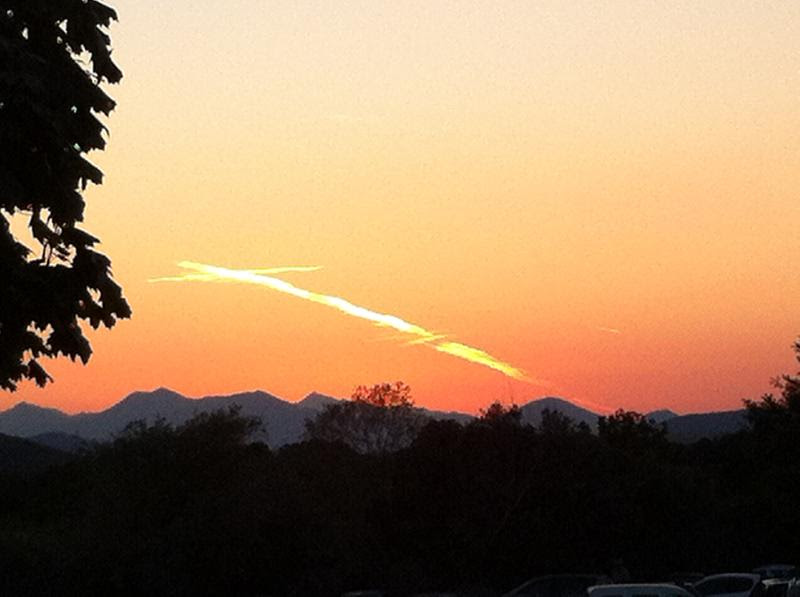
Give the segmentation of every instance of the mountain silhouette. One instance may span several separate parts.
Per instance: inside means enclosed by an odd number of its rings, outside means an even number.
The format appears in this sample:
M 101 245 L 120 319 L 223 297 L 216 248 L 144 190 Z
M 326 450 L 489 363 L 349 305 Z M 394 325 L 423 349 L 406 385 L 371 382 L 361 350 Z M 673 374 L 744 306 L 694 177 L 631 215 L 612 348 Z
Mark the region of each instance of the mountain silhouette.
M 680 416 L 676 413 L 668 409 L 662 409 L 649 412 L 645 414 L 645 418 L 650 421 L 654 422 L 658 424 L 663 423 Z
M 334 404 L 341 400 L 315 391 L 307 395 L 307 396 L 297 403 L 297 405 L 318 412 L 322 410 L 329 405 Z
M 522 413 L 523 421 L 531 424 L 537 426 L 541 423 L 542 413 L 547 410 L 565 415 L 571 419 L 576 423 L 586 423 L 592 430 L 596 430 L 599 415 L 572 403 L 564 399 L 556 397 L 543 397 L 529 402 L 520 407 Z
M 53 408 L 46 408 L 25 402 L 21 402 L 10 409 L 0 413 L 0 433 L 23 437 L 27 437 L 47 431 L 57 431 L 62 432 L 70 425 L 71 416 Z
M 743 430 L 748 426 L 746 410 L 723 411 L 708 413 L 700 413 L 677 416 L 665 422 L 668 435 L 671 440 L 682 443 L 690 443 L 705 438 L 714 438 Z
M 69 460 L 70 456 L 66 452 L 54 449 L 23 438 L 0 434 L 0 473 L 32 474 L 54 465 L 61 464 Z
M 122 432 L 129 423 L 136 421 L 151 423 L 161 420 L 173 425 L 178 425 L 201 413 L 238 407 L 241 415 L 260 418 L 263 427 L 254 434 L 254 439 L 264 441 L 274 448 L 301 440 L 305 431 L 305 421 L 314 417 L 327 405 L 335 403 L 338 399 L 314 391 L 298 403 L 289 402 L 263 391 L 246 392 L 223 396 L 209 396 L 195 399 L 186 397 L 170 389 L 161 387 L 154 390 L 134 392 L 104 411 L 69 415 L 56 409 L 41 407 L 23 402 L 0 414 L 0 432 L 8 435 L 40 440 L 42 444 L 63 449 L 80 445 L 80 441 L 107 441 Z M 462 413 L 446 413 L 421 409 L 421 413 L 437 418 L 456 418 L 463 421 L 472 418 Z
M 297 403 L 292 403 L 260 390 L 229 395 L 188 398 L 170 389 L 161 387 L 151 391 L 135 391 L 104 411 L 70 415 L 53 408 L 46 408 L 23 402 L 0 413 L 0 434 L 28 438 L 45 446 L 69 452 L 76 451 L 94 441 L 107 441 L 123 431 L 131 421 L 141 420 L 151 423 L 159 419 L 177 426 L 198 414 L 237 406 L 243 416 L 259 417 L 263 425 L 253 439 L 264 441 L 274 448 L 300 441 L 304 433 L 306 420 L 314 417 L 324 408 L 341 400 L 318 392 L 312 392 Z M 670 439 L 686 443 L 737 431 L 748 425 L 743 410 L 683 415 L 677 415 L 671 411 L 661 410 L 646 415 L 657 422 L 665 422 Z M 544 410 L 558 412 L 579 423 L 584 422 L 596 431 L 599 415 L 559 397 L 543 397 L 526 403 L 520 407 L 524 422 L 538 426 Z M 468 414 L 419 408 L 417 412 L 435 419 L 451 419 L 464 423 L 474 418 Z
M 27 438 L 31 441 L 39 445 L 43 446 L 71 454 L 76 454 L 86 450 L 92 447 L 92 442 L 76 435 L 59 432 L 48 432 L 36 435 Z

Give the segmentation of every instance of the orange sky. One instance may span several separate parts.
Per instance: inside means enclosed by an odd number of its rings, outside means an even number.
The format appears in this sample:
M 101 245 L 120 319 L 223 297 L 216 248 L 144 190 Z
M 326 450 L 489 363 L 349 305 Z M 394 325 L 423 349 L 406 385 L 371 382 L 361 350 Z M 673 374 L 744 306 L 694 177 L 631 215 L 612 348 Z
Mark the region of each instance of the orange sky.
M 195 396 L 260 388 L 294 401 L 313 389 L 345 397 L 358 385 L 403 379 L 423 406 L 474 412 L 495 399 L 523 401 L 552 393 L 599 408 L 701 410 L 733 408 L 769 389 L 770 377 L 797 369 L 789 346 L 800 332 L 799 236 L 800 200 L 800 5 L 795 0 L 765 4 L 731 0 L 708 2 L 266 2 L 260 0 L 141 2 L 118 0 L 120 22 L 112 28 L 116 59 L 126 74 L 121 85 L 110 89 L 120 106 L 110 119 L 110 149 L 92 157 L 106 172 L 106 184 L 89 190 L 86 229 L 100 237 L 135 313 L 133 319 L 90 336 L 96 353 L 87 367 L 60 361 L 48 366 L 57 381 L 42 391 L 25 383 L 16 394 L 0 393 L 0 409 L 24 400 L 72 411 L 103 409 L 133 390 L 165 386 Z M 147 284 L 149 278 L 175 274 L 182 259 L 240 269 L 319 264 L 321 271 L 281 274 L 286 281 L 411 321 L 486 351 L 548 382 L 547 386 L 514 381 L 497 372 L 418 346 L 405 346 L 391 332 L 325 307 L 258 287 L 216 283 Z

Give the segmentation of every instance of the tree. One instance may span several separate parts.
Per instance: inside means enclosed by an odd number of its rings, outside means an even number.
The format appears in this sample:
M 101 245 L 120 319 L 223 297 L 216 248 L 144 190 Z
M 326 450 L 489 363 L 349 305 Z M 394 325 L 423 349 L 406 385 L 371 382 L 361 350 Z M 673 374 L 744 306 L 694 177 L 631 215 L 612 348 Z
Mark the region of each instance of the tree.
M 760 401 L 744 400 L 748 419 L 756 432 L 773 432 L 786 427 L 800 428 L 800 374 L 797 376 L 783 375 L 774 380 L 773 384 L 780 392 L 780 396 L 776 397 L 771 393 L 763 395 Z M 792 345 L 799 363 L 800 361 L 800 338 Z
M 111 278 L 109 258 L 92 248 L 99 240 L 76 225 L 84 218 L 84 192 L 89 182 L 100 185 L 103 173 L 86 159 L 86 152 L 104 148 L 106 128 L 98 117 L 109 114 L 116 104 L 102 89 L 102 83 L 117 83 L 123 75 L 112 59 L 107 27 L 117 18 L 114 10 L 95 0 L 3 0 L 0 15 L 0 289 L 0 387 L 13 391 L 21 379 L 31 379 L 41 386 L 52 380 L 37 359 L 62 355 L 87 363 L 92 351 L 79 323 L 82 319 L 96 329 L 101 323 L 110 329 L 118 319 L 132 314 L 119 286 Z M 30 248 L 12 234 L 11 222 L 17 213 L 26 218 L 32 239 Z
M 352 395 L 351 400 L 329 405 L 314 419 L 306 422 L 306 437 L 310 439 L 331 442 L 342 442 L 361 453 L 382 453 L 395 451 L 409 446 L 427 420 L 414 406 L 410 387 L 399 380 L 394 384 L 384 383 L 375 385 L 370 388 L 359 386 Z
M 602 416 L 598 418 L 598 434 L 600 439 L 613 446 L 633 453 L 641 449 L 654 447 L 663 448 L 668 444 L 665 426 L 656 424 L 649 420 L 643 415 L 637 412 L 620 409 L 610 416 Z
M 495 401 L 485 409 L 480 409 L 479 416 L 473 423 L 484 426 L 487 425 L 491 427 L 520 427 L 522 424 L 522 412 L 518 405 L 513 404 L 507 407 L 503 405 L 500 401 Z
M 759 401 L 744 400 L 747 416 L 756 445 L 754 450 L 761 462 L 766 459 L 794 468 L 800 457 L 800 445 L 797 441 L 800 430 L 800 375 L 791 375 L 785 374 L 773 380 L 773 384 L 779 392 L 777 396 L 771 393 L 765 394 Z M 800 362 L 800 338 L 793 345 L 798 362 Z
M 547 435 L 562 436 L 569 435 L 575 433 L 582 433 L 587 434 L 591 432 L 590 428 L 584 421 L 576 424 L 574 420 L 559 411 L 545 408 L 542 412 L 540 423 L 538 427 L 539 431 Z

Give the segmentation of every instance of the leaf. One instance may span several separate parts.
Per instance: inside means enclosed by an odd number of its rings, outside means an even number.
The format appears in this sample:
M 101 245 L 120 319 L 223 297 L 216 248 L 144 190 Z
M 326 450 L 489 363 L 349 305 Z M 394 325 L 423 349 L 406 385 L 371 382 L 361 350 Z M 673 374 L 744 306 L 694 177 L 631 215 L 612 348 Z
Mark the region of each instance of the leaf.
M 36 360 L 32 359 L 28 363 L 26 376 L 29 378 L 34 380 L 38 387 L 44 387 L 48 381 L 53 381 L 51 376 L 42 368 Z

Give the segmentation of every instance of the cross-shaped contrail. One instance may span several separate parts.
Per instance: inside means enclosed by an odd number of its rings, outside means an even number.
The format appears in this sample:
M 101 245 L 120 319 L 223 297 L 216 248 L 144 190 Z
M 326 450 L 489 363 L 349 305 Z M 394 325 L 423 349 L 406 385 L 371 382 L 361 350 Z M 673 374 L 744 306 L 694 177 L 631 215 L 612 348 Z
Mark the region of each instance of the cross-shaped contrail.
M 150 282 L 178 281 L 214 281 L 227 280 L 263 286 L 306 300 L 332 307 L 349 315 L 370 321 L 375 325 L 392 328 L 398 331 L 415 337 L 411 344 L 424 344 L 436 350 L 498 371 L 509 377 L 519 380 L 530 381 L 522 370 L 498 359 L 483 350 L 457 342 L 446 341 L 444 336 L 430 331 L 419 325 L 408 322 L 396 316 L 377 312 L 354 304 L 340 297 L 323 294 L 300 288 L 290 283 L 268 275 L 296 271 L 317 271 L 320 267 L 291 267 L 252 269 L 231 269 L 188 261 L 180 261 L 177 266 L 189 271 L 181 275 L 151 279 Z

